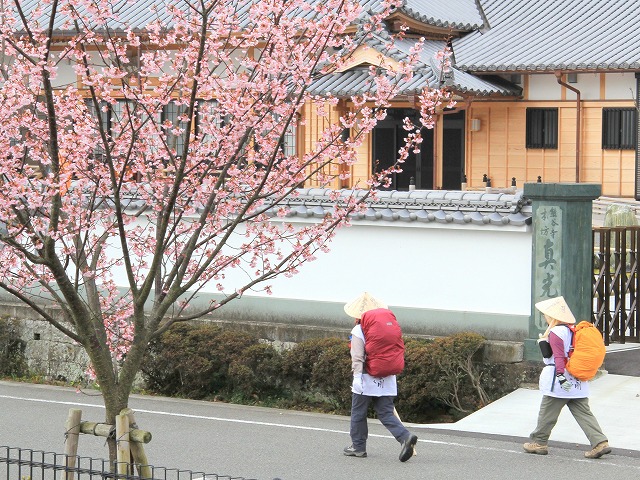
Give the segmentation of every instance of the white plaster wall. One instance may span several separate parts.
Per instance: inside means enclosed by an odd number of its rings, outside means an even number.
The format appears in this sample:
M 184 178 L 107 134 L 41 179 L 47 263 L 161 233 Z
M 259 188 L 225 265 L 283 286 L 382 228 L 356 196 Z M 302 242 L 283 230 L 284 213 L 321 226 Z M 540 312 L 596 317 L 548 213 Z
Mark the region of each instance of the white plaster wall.
M 77 81 L 77 77 L 75 72 L 72 67 L 67 60 L 61 60 L 58 65 L 58 68 L 56 73 L 56 77 L 52 80 L 52 84 L 54 88 L 65 88 L 69 86 L 76 86 Z
M 581 100 L 633 100 L 636 95 L 636 88 L 635 73 L 605 73 L 605 98 L 601 98 L 600 85 L 601 73 L 586 73 L 577 75 L 577 83 L 569 84 L 580 90 Z M 549 100 L 561 100 L 562 90 L 554 74 L 533 74 L 529 76 L 528 93 L 528 99 L 540 101 Z M 567 88 L 566 95 L 566 100 L 575 100 L 576 94 Z
M 600 74 L 594 73 L 589 73 L 585 74 L 577 74 L 577 83 L 569 84 L 580 91 L 581 100 L 601 100 L 600 87 Z M 566 89 L 566 100 L 575 100 L 577 96 L 574 92 L 569 89 Z
M 297 275 L 289 278 L 281 276 L 268 284 L 272 286 L 272 296 L 260 291 L 248 291 L 243 295 L 277 298 L 337 302 L 347 302 L 363 291 L 368 291 L 393 306 L 459 311 L 529 315 L 530 311 L 532 237 L 530 227 L 489 226 L 411 222 L 359 221 L 340 230 L 330 245 L 331 252 L 318 254 L 317 260 L 304 264 Z M 247 278 L 241 269 L 236 268 L 225 272 L 224 286 L 230 291 L 245 283 Z M 122 270 L 112 270 L 119 285 L 126 287 L 126 278 Z M 213 280 L 201 290 L 204 295 L 218 293 Z M 116 244 L 110 254 L 116 254 Z
M 629 73 L 613 74 L 614 73 L 605 74 L 605 96 L 607 100 L 635 100 L 637 95 L 636 88 L 636 81 L 634 71 Z
M 400 225 L 394 222 L 379 222 L 364 224 L 359 222 L 353 226 L 340 230 L 331 245 L 331 252 L 304 266 L 299 274 L 290 279 L 282 278 L 273 283 L 273 297 L 347 302 L 365 290 L 393 306 L 473 312 L 502 313 L 530 315 L 531 248 L 532 236 L 527 230 L 516 231 L 501 227 L 461 227 L 456 225 L 418 224 Z
M 529 75 L 528 92 L 527 100 L 561 100 L 561 87 L 558 83 L 554 74 L 533 74 Z

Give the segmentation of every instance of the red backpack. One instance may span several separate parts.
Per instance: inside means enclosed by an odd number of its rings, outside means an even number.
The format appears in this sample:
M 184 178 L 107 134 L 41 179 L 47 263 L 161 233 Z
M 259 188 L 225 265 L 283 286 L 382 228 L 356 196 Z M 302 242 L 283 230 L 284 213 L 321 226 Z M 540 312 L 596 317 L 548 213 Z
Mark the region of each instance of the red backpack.
M 383 377 L 401 373 L 404 368 L 404 343 L 402 337 L 402 332 L 394 314 L 390 310 L 381 308 L 365 312 L 361 319 L 361 325 L 365 339 L 365 372 L 375 377 Z

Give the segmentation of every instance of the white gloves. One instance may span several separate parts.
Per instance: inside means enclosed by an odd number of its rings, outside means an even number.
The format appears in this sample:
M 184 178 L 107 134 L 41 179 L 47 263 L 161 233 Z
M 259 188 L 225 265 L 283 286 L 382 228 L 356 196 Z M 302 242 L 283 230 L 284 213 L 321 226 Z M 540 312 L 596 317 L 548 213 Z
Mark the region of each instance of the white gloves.
M 556 377 L 560 385 L 564 390 L 568 392 L 572 387 L 572 385 L 566 378 L 563 374 L 557 374 Z
M 362 375 L 354 375 L 352 385 L 352 392 L 356 394 L 363 394 L 363 388 Z

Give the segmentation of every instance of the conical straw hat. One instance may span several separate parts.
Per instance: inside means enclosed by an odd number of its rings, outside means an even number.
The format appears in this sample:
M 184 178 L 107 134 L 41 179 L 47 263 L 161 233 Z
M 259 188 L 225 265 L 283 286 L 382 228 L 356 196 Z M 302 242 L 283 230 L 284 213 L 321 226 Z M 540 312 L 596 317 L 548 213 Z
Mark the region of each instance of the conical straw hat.
M 344 306 L 344 311 L 350 316 L 359 320 L 365 312 L 379 308 L 387 308 L 387 305 L 372 296 L 367 292 L 365 292 Z
M 535 306 L 541 313 L 550 317 L 562 323 L 571 324 L 575 324 L 576 320 L 565 300 L 562 296 L 557 297 L 542 301 L 535 304 Z

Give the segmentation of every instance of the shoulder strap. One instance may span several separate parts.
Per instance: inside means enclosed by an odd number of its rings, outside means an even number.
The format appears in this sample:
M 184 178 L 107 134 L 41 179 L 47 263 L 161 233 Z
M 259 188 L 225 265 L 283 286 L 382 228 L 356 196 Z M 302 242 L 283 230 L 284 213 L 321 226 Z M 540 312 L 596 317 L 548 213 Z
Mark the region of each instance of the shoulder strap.
M 570 330 L 571 334 L 571 344 L 568 355 L 570 358 L 575 349 L 576 332 L 575 327 L 574 325 L 566 325 L 569 330 Z

